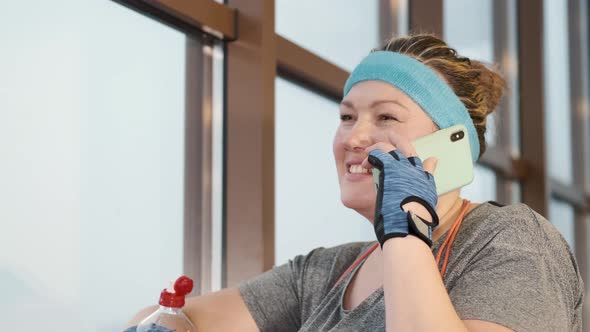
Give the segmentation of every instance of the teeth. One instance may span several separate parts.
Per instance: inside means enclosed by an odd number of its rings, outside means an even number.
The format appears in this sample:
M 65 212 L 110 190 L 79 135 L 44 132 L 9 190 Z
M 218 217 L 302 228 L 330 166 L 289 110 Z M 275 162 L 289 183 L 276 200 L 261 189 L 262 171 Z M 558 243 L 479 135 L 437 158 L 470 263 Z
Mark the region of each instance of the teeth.
M 349 169 L 349 172 L 354 174 L 358 174 L 358 173 L 362 174 L 363 173 L 369 173 L 369 169 L 364 168 L 360 165 L 351 165 Z

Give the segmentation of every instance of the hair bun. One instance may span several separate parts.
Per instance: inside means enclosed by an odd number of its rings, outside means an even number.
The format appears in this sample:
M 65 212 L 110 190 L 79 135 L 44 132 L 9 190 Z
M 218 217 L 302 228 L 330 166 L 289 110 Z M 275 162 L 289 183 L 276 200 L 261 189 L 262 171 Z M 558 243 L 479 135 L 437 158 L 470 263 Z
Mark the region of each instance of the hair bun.
M 500 102 L 505 88 L 505 82 L 501 75 L 496 71 L 490 69 L 480 61 L 471 60 L 471 64 L 474 70 L 477 70 L 479 74 L 479 84 L 482 89 L 477 89 L 481 92 L 482 103 L 485 107 L 486 115 L 492 113 L 496 108 Z
M 488 68 L 483 63 L 460 55 L 452 48 L 439 38 L 430 34 L 413 34 L 405 37 L 393 38 L 378 50 L 397 52 L 411 56 L 428 66 L 443 77 L 466 107 L 477 131 L 480 148 L 480 156 L 486 151 L 485 137 L 487 116 L 495 110 L 501 100 L 505 85 L 505 81 L 495 68 Z

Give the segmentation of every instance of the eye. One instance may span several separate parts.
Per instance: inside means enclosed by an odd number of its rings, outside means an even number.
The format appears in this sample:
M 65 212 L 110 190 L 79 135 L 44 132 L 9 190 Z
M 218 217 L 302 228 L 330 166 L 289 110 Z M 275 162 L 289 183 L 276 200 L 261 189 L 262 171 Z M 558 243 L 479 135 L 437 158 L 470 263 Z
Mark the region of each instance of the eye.
M 399 120 L 395 117 L 391 115 L 387 114 L 383 114 L 379 115 L 379 120 L 384 121 L 389 121 L 394 120 L 392 121 L 397 121 Z
M 347 114 L 341 114 L 340 116 L 340 120 L 343 122 L 352 120 L 352 116 Z

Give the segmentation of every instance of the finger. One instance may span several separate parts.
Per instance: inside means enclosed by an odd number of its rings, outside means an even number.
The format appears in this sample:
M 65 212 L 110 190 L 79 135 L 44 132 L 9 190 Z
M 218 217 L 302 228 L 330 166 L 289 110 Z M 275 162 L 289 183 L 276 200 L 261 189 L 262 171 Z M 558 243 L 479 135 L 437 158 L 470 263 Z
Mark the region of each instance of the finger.
M 371 168 L 376 167 L 381 169 L 395 162 L 395 161 L 391 154 L 383 151 L 384 150 L 379 149 L 375 149 L 371 151 L 370 150 L 368 158 L 368 162 L 371 166 L 365 168 Z
M 431 174 L 434 174 L 435 171 L 438 163 L 438 159 L 435 157 L 430 157 L 423 162 L 423 167 L 425 171 Z
M 420 169 L 423 169 L 423 165 L 421 160 L 420 158 L 416 156 L 413 156 L 408 158 L 409 162 L 414 166 Z
M 366 158 L 362 161 L 361 166 L 366 169 L 370 169 L 373 168 L 373 165 L 368 161 L 368 157 Z
M 384 152 L 389 152 L 396 149 L 395 146 L 394 146 L 387 142 L 378 142 L 374 144 L 366 148 L 365 147 L 365 152 L 369 153 L 369 152 L 373 150 L 378 149 Z
M 369 153 L 374 150 L 379 150 L 385 153 L 396 149 L 395 148 L 394 146 L 386 142 L 378 142 L 364 149 L 368 153 Z M 369 169 L 373 168 L 373 165 L 368 161 L 368 157 L 362 161 L 361 166 L 364 168 Z
M 389 154 L 393 156 L 396 160 L 401 161 L 407 161 L 407 157 L 405 156 L 403 152 L 398 149 L 399 150 L 390 151 Z
M 410 140 L 403 136 L 391 130 L 388 134 L 389 141 L 392 144 L 407 157 L 417 156 L 416 150 Z

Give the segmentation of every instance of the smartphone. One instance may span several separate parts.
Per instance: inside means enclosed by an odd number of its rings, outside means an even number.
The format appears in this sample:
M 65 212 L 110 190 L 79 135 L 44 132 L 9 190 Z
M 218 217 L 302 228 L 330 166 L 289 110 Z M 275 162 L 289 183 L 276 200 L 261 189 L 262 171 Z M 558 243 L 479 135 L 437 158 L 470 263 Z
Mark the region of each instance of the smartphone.
M 464 125 L 456 125 L 451 127 L 443 129 L 417 139 L 412 142 L 417 152 L 418 156 L 423 161 L 430 157 L 434 157 L 438 158 L 437 168 L 435 169 L 434 176 L 438 196 L 462 187 L 472 182 L 474 174 L 474 167 L 471 155 L 468 133 Z M 377 188 L 379 181 L 379 170 L 373 168 L 374 181 Z

